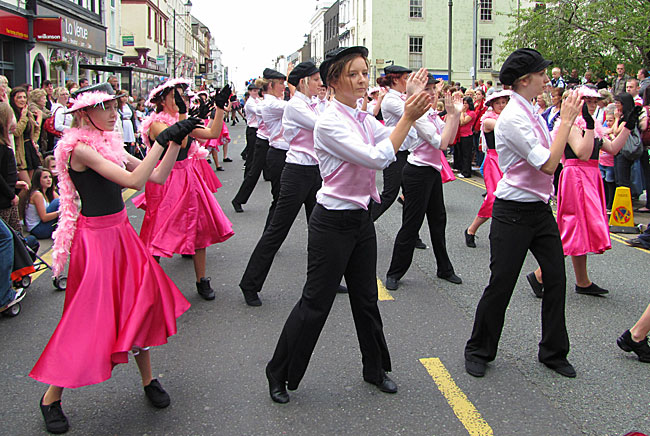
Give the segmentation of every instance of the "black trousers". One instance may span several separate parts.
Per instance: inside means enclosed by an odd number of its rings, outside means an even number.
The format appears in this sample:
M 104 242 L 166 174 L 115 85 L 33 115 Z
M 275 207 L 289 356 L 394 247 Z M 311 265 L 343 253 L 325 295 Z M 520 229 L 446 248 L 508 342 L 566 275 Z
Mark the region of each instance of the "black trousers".
M 630 187 L 631 189 L 631 173 L 632 167 L 635 161 L 634 160 L 630 160 L 625 157 L 620 153 L 615 156 L 615 179 L 617 187 L 619 186 Z
M 377 287 L 376 272 L 377 246 L 374 225 L 368 212 L 364 210 L 328 210 L 317 204 L 309 220 L 307 279 L 301 297 L 287 319 L 268 368 L 277 380 L 288 382 L 288 388 L 292 390 L 297 388 L 305 372 L 320 334 L 333 304 L 337 288 L 344 275 L 347 285 L 352 313 L 361 350 L 364 379 L 373 382 L 381 381 L 385 371 L 391 371 L 390 357 L 383 332 L 383 326 L 377 303 Z
M 286 163 L 282 172 L 279 198 L 270 224 L 265 230 L 261 238 L 258 242 L 251 256 L 239 285 L 242 290 L 260 292 L 272 265 L 274 257 L 286 238 L 303 204 L 308 222 L 316 202 L 316 193 L 321 186 L 321 179 L 318 165 L 308 166 Z
M 266 177 L 271 183 L 271 188 L 272 200 L 267 217 L 265 225 L 265 230 L 269 227 L 280 195 L 281 179 L 282 173 L 285 163 L 287 151 L 271 147 L 268 148 L 266 160 Z
M 542 323 L 542 336 L 539 346 L 538 357 L 540 361 L 552 367 L 566 366 L 569 349 L 569 341 L 565 321 L 565 306 L 566 284 L 564 256 L 558 228 L 550 206 L 542 202 L 528 203 L 502 200 L 497 198 L 494 203 L 490 233 L 490 264 L 491 276 L 488 284 L 478 304 L 472 334 L 465 348 L 465 358 L 470 361 L 487 362 L 495 359 L 506 311 L 528 250 L 531 251 L 541 268 L 544 285 L 541 313 Z
M 247 126 L 246 131 L 246 146 L 242 152 L 242 156 L 245 160 L 244 167 L 245 165 L 244 177 L 246 175 L 252 166 L 254 157 L 255 145 L 257 137 L 256 134 L 258 129 L 253 127 Z
M 248 173 L 244 178 L 239 190 L 233 200 L 235 203 L 245 204 L 248 200 L 254 189 L 259 179 L 260 175 L 266 164 L 266 157 L 269 146 L 267 140 L 256 138 L 253 164 Z
M 406 163 L 409 152 L 407 151 L 398 151 L 396 155 L 396 160 L 383 170 L 383 188 L 380 195 L 381 203 L 371 202 L 370 208 L 373 221 L 375 221 L 395 202 L 400 190 L 402 179 L 402 171 Z
M 404 205 L 402 215 L 402 225 L 395 239 L 391 263 L 387 275 L 399 280 L 405 275 L 411 265 L 416 242 L 419 238 L 418 233 L 426 216 L 430 232 L 432 245 L 437 264 L 438 275 L 447 277 L 454 271 L 446 249 L 445 233 L 447 220 L 442 183 L 440 172 L 429 166 L 418 166 L 407 163 L 403 170 L 402 183 L 404 195 Z
M 464 177 L 471 178 L 472 173 L 471 170 L 472 157 L 473 145 L 473 136 L 467 136 L 465 137 L 461 137 L 459 143 L 456 145 L 459 146 L 459 157 L 461 166 L 460 170 Z

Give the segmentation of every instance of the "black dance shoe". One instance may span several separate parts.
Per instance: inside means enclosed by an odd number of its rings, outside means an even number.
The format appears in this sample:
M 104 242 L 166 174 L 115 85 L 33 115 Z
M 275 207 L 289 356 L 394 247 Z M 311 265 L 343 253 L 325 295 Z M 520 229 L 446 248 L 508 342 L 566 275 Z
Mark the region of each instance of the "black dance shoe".
M 396 278 L 389 276 L 387 276 L 384 284 L 386 288 L 387 289 L 393 291 L 398 289 L 399 285 L 399 280 Z
M 225 158 L 221 161 L 226 162 L 233 162 L 231 158 Z
M 564 364 L 559 366 L 555 366 L 544 363 L 548 368 L 567 378 L 575 378 L 577 374 L 576 371 L 572 365 L 568 362 Z
M 468 233 L 468 229 L 467 228 L 464 232 L 465 242 L 467 247 L 474 248 L 476 248 L 475 237 L 475 235 L 471 234 Z
M 265 371 L 266 375 L 269 385 L 269 391 L 271 399 L 276 403 L 285 404 L 289 402 L 290 398 L 286 389 L 286 382 L 281 382 L 275 379 L 271 373 L 267 364 Z
M 202 298 L 206 300 L 215 300 L 215 294 L 214 290 L 210 287 L 210 278 L 202 277 L 199 282 L 196 282 L 197 291 Z
M 418 238 L 417 242 L 416 240 L 415 248 L 417 249 L 421 249 L 423 250 L 428 248 L 428 246 L 420 239 L 422 238 Z
M 240 213 L 244 212 L 241 203 L 236 202 L 234 199 L 230 202 L 233 206 L 236 213 Z
M 245 290 L 241 289 L 244 296 L 246 304 L 250 306 L 257 307 L 261 306 L 262 304 L 261 300 L 259 297 L 258 292 Z
M 365 381 L 376 386 L 379 390 L 383 392 L 392 394 L 397 393 L 398 389 L 396 384 L 389 376 L 384 373 L 383 378 L 377 382 L 364 378 L 364 382 Z
M 144 387 L 145 394 L 148 399 L 153 406 L 157 408 L 167 408 L 170 404 L 170 397 L 166 391 L 162 387 L 157 379 L 153 379 L 150 384 Z
M 462 284 L 462 279 L 459 277 L 453 272 L 451 274 L 445 275 L 437 274 L 438 277 L 447 281 L 454 284 Z
M 339 294 L 346 294 L 348 293 L 348 289 L 347 287 L 343 285 L 339 285 L 336 292 Z
M 588 295 L 592 295 L 597 296 L 607 294 L 609 293 L 609 291 L 605 289 L 599 287 L 599 286 L 592 282 L 591 286 L 585 287 L 581 287 L 577 285 L 575 287 L 575 292 L 579 294 Z
M 542 298 L 543 296 L 543 283 L 541 283 L 537 280 L 534 272 L 530 272 L 526 277 L 526 278 L 528 282 L 531 287 L 533 294 L 538 298 Z
M 484 376 L 486 371 L 487 365 L 485 362 L 480 362 L 468 360 L 466 358 L 465 362 L 465 366 L 466 372 L 474 377 L 480 378 Z
M 633 352 L 638 355 L 639 361 L 646 363 L 650 363 L 650 348 L 647 337 L 642 340 L 643 341 L 636 342 L 632 339 L 630 331 L 626 330 L 617 340 L 617 345 L 624 351 L 629 352 Z
M 54 434 L 62 434 L 67 432 L 69 428 L 69 424 L 67 418 L 63 412 L 61 405 L 61 400 L 56 401 L 49 405 L 43 405 L 44 394 L 39 403 L 40 407 L 45 423 L 47 431 Z

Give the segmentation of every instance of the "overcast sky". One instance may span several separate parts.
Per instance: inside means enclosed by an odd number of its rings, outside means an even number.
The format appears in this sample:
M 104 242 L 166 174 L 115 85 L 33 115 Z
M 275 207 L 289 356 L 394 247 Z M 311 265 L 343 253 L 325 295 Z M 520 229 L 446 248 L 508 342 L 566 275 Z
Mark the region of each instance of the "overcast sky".
M 238 91 L 243 91 L 244 82 L 250 78 L 259 76 L 265 67 L 271 67 L 273 61 L 280 55 L 288 55 L 301 48 L 305 40 L 304 35 L 309 33 L 310 28 L 309 21 L 315 10 L 316 0 L 192 0 L 191 13 L 209 27 L 218 47 L 222 52 L 222 63 L 229 68 L 229 80 L 235 83 Z

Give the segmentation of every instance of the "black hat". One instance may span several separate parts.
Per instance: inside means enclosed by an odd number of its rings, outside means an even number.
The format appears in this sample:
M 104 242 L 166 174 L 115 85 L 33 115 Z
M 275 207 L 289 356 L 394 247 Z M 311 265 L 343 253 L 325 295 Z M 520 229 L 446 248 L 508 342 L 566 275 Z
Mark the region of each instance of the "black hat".
M 350 54 L 355 53 L 361 54 L 366 59 L 368 55 L 368 48 L 361 46 L 354 46 L 352 47 L 340 47 L 333 50 L 327 54 L 325 60 L 321 64 L 319 68 L 320 73 L 323 84 L 325 87 L 327 85 L 326 80 L 330 65 L 334 62 Z
M 427 85 L 436 84 L 440 82 L 440 79 L 435 78 L 431 73 L 429 73 L 427 74 L 428 78 Z
M 511 53 L 503 64 L 499 75 L 499 79 L 503 85 L 511 85 L 519 78 L 527 74 L 544 70 L 554 62 L 545 59 L 538 51 L 530 48 L 520 48 Z
M 397 74 L 410 73 L 413 71 L 411 70 L 401 66 L 393 65 L 391 65 L 384 68 L 384 73 L 387 74 Z
M 255 83 L 254 82 L 249 85 L 248 85 L 247 89 L 250 91 L 255 89 L 259 89 L 259 87 L 255 85 Z
M 299 82 L 302 78 L 310 76 L 319 72 L 319 70 L 312 61 L 307 61 L 299 64 L 293 69 L 289 75 L 288 80 L 289 83 L 294 86 L 297 86 Z
M 273 79 L 277 79 L 286 80 L 286 76 L 279 72 L 275 70 L 268 68 L 266 68 L 263 72 L 263 78 L 268 80 Z

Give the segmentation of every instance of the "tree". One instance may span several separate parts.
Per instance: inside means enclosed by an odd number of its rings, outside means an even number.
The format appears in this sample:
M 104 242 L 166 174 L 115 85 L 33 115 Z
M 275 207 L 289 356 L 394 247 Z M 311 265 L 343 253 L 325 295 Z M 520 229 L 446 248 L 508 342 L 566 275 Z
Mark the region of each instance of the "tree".
M 643 66 L 650 68 L 650 0 L 547 0 L 536 2 L 530 7 L 506 14 L 512 18 L 515 24 L 506 34 L 501 57 L 505 58 L 510 52 L 520 47 L 530 47 L 535 48 L 554 61 L 554 65 L 567 70 L 575 68 L 582 72 L 588 69 L 601 74 L 612 75 L 617 63 L 626 64 L 626 71 L 631 72 Z

